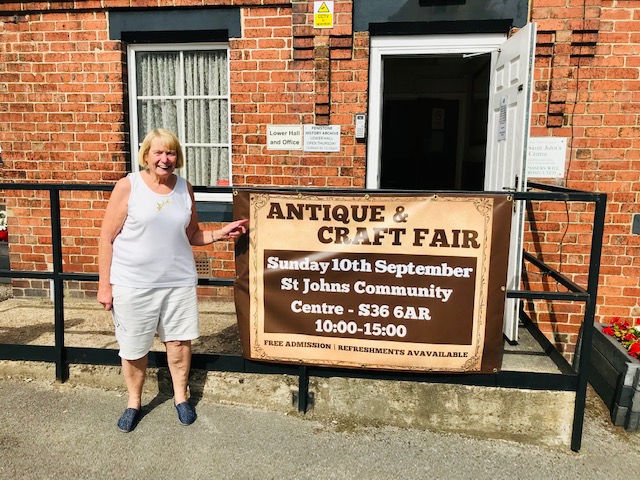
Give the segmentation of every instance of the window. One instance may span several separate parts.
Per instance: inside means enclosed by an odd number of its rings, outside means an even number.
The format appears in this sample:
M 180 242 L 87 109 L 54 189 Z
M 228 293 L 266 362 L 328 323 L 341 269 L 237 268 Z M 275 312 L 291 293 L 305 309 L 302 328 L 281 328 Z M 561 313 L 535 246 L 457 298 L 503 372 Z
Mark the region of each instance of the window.
M 188 179 L 192 185 L 205 186 L 230 186 L 230 130 L 228 49 L 226 44 L 190 44 L 186 45 L 130 45 L 128 51 L 129 78 L 132 146 L 139 144 L 148 132 L 155 128 L 165 128 L 174 132 L 180 140 L 185 153 L 185 166 L 176 173 Z M 132 169 L 138 165 L 137 148 L 132 148 Z

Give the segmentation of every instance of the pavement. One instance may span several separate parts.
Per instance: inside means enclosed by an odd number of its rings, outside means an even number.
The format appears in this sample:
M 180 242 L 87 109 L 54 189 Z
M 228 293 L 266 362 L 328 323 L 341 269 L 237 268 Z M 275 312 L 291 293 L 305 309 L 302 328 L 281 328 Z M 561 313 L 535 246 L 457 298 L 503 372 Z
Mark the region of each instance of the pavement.
M 611 424 L 606 408 L 593 391 L 589 390 L 582 447 L 578 453 L 564 447 L 540 447 L 507 441 L 384 426 L 343 428 L 331 421 L 321 422 L 299 415 L 215 403 L 203 397 L 195 407 L 198 417 L 192 426 L 179 425 L 171 397 L 159 395 L 144 397 L 144 416 L 133 433 L 121 433 L 115 423 L 125 407 L 126 399 L 121 391 L 3 376 L 0 381 L 0 478 L 13 480 L 30 479 L 291 479 L 510 479 L 618 479 L 635 477 L 640 460 L 640 432 L 629 433 Z

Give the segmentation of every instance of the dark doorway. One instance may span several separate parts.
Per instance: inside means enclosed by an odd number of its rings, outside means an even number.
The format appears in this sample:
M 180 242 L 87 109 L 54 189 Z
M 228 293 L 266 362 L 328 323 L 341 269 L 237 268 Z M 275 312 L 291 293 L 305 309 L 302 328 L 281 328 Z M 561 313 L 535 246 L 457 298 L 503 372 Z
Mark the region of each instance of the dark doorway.
M 481 191 L 484 187 L 484 180 L 490 59 L 488 54 L 465 59 L 462 55 L 449 56 L 423 55 L 411 57 L 389 57 L 384 59 L 384 81 L 381 142 L 381 161 L 380 188 L 408 190 L 462 190 Z
M 457 149 L 459 108 L 457 100 L 446 100 L 434 98 L 419 98 L 411 100 L 385 100 L 383 108 L 382 165 L 381 188 L 422 189 L 455 189 L 456 181 L 456 155 Z

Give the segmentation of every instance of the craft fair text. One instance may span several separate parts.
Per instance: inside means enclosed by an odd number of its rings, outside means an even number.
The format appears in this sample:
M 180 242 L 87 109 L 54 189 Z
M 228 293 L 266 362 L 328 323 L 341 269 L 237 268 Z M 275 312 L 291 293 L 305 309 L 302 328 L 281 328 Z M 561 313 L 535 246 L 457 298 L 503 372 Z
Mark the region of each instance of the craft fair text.
M 289 203 L 282 204 L 271 201 L 267 218 L 279 220 L 287 220 L 335 222 L 341 225 L 324 225 L 318 229 L 317 234 L 318 241 L 323 244 L 378 245 L 388 244 L 393 245 L 402 245 L 407 239 L 407 228 L 397 227 L 361 227 L 349 225 L 353 223 L 383 223 L 387 222 L 384 205 L 344 205 Z M 478 240 L 478 232 L 474 230 L 461 229 L 427 228 L 414 228 L 409 233 L 413 246 L 419 247 L 424 246 L 450 248 L 466 248 L 477 249 L 481 246 Z M 395 224 L 401 224 L 407 222 L 408 215 L 403 206 L 397 206 L 392 218 Z

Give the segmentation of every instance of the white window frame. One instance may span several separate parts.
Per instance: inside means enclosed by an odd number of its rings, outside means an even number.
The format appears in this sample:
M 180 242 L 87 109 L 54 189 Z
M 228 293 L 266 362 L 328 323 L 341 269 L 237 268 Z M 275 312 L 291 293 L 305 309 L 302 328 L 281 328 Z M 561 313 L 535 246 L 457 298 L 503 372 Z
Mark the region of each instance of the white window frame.
M 132 171 L 141 170 L 138 161 L 138 152 L 141 141 L 138 134 L 138 102 L 136 74 L 136 52 L 153 52 L 166 51 L 179 52 L 181 65 L 180 74 L 181 79 L 184 72 L 182 52 L 197 50 L 225 50 L 227 62 L 227 85 L 230 86 L 229 47 L 228 43 L 216 42 L 212 43 L 166 44 L 130 44 L 127 48 L 129 99 L 131 152 Z M 185 96 L 183 92 L 177 92 L 176 99 L 183 107 L 185 99 L 220 99 L 228 101 L 228 138 L 226 143 L 211 144 L 185 143 L 185 126 L 184 108 L 178 108 L 178 132 L 173 132 L 178 136 L 184 152 L 187 146 L 202 147 L 200 146 L 226 147 L 228 152 L 229 180 L 229 186 L 232 186 L 232 147 L 230 87 L 225 95 L 205 96 Z M 232 202 L 232 195 L 224 193 L 203 193 L 199 192 L 195 194 L 197 201 Z M 153 99 L 157 97 L 140 97 L 146 99 Z M 185 84 L 181 81 L 180 88 Z

